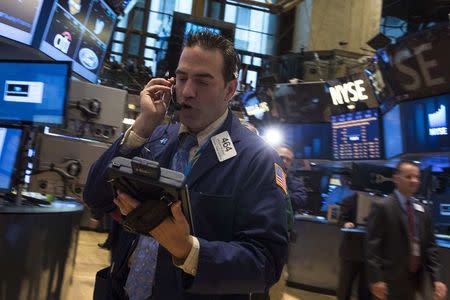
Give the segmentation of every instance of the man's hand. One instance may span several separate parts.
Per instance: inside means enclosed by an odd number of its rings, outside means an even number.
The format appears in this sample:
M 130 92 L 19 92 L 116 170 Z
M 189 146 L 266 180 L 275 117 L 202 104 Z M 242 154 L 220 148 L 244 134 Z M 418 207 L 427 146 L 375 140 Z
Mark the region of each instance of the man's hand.
M 342 226 L 345 228 L 354 228 L 355 226 L 356 225 L 352 222 L 347 222 Z
M 435 282 L 434 283 L 434 289 L 433 300 L 441 300 L 445 299 L 447 292 L 447 288 L 445 284 L 441 282 L 437 281 Z
M 382 300 L 386 300 L 387 298 L 388 291 L 386 283 L 381 281 L 379 282 L 378 282 L 371 284 L 370 289 L 372 294 L 378 299 Z
M 139 202 L 131 196 L 120 191 L 117 191 L 117 196 L 113 201 L 119 208 L 121 214 L 126 216 L 127 215 L 138 206 L 139 206 Z
M 170 96 L 171 86 L 176 82 L 174 78 L 167 79 L 161 78 L 154 78 L 148 82 L 140 94 L 140 114 L 133 125 L 133 131 L 139 136 L 145 138 L 151 135 L 153 131 L 163 120 L 170 101 Z
M 174 218 L 167 218 L 160 224 L 152 230 L 151 229 L 150 234 L 166 249 L 177 259 L 183 261 L 187 258 L 192 247 L 192 241 L 190 237 L 190 231 L 188 223 L 181 209 L 181 202 L 179 201 L 171 205 L 171 211 Z

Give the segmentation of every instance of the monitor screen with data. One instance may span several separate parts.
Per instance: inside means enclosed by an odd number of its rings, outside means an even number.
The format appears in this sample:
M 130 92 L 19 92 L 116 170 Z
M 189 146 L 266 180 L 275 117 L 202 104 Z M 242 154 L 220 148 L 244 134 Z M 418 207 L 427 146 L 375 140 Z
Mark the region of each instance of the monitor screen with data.
M 383 158 L 381 133 L 379 121 L 379 114 L 377 109 L 368 109 L 370 110 L 359 111 L 333 116 L 331 117 L 332 125 L 332 137 L 333 159 L 338 160 L 374 160 Z

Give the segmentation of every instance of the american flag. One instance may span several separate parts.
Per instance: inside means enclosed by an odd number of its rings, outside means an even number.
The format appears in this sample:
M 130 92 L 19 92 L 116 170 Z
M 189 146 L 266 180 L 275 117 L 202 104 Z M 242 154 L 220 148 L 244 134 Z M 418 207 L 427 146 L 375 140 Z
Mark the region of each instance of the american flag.
M 275 163 L 274 165 L 275 169 L 275 176 L 276 184 L 280 187 L 281 187 L 283 191 L 287 194 L 287 190 L 286 177 L 285 173 L 281 166 Z

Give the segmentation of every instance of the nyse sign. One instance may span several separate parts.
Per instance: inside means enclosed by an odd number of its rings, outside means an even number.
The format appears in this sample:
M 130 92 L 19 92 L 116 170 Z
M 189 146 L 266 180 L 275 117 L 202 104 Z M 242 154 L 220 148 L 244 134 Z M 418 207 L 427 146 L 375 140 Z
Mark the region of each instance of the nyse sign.
M 330 98 L 329 107 L 333 115 L 344 114 L 344 113 L 378 107 L 378 103 L 374 94 L 374 92 L 370 85 L 369 78 L 363 73 L 358 73 L 345 77 L 329 80 L 326 83 L 327 90 Z
M 359 79 L 354 81 L 345 83 L 341 85 L 330 86 L 329 89 L 332 100 L 334 105 L 348 104 L 349 103 L 359 101 L 363 101 L 368 99 L 368 97 L 365 93 L 366 89 L 363 87 L 364 81 L 361 79 Z
M 450 33 L 450 26 L 446 25 L 426 30 L 403 40 L 397 44 L 388 46 L 386 50 L 386 55 L 382 61 L 385 65 L 384 74 L 388 79 L 398 99 L 407 98 L 418 98 L 441 94 L 450 91 L 450 70 L 448 62 L 448 49 L 450 49 L 450 40 L 448 37 Z

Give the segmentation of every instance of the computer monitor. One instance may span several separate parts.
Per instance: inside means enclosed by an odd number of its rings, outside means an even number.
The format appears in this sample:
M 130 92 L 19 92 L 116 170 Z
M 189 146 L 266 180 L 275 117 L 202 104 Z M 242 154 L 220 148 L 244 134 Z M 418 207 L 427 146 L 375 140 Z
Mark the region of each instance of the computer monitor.
M 0 192 L 5 193 L 10 191 L 12 183 L 12 179 L 14 172 L 17 158 L 19 151 L 22 131 L 21 129 L 0 127 Z
M 333 146 L 333 160 L 375 160 L 383 158 L 382 137 L 379 121 L 379 114 L 377 109 L 368 109 L 370 110 L 359 111 L 333 116 L 331 117 Z
M 281 127 L 286 143 L 293 147 L 295 158 L 302 159 L 331 159 L 331 127 L 329 123 L 317 123 L 315 124 L 282 124 Z
M 385 154 L 388 159 L 402 154 L 413 153 L 421 153 L 450 152 L 450 94 L 435 96 L 419 99 L 412 101 L 402 102 L 394 107 L 383 116 L 383 124 L 385 139 Z
M 402 128 L 402 132 L 404 135 L 404 148 L 406 153 L 446 152 L 450 152 L 450 94 L 444 94 L 444 95 L 429 97 L 413 101 L 400 104 Z
M 329 106 L 332 101 L 324 82 L 304 82 L 306 83 L 292 84 L 277 84 L 274 88 L 273 95 L 276 108 L 280 117 L 289 123 L 309 123 L 330 122 L 330 111 Z
M 64 121 L 65 111 L 65 105 L 69 86 L 70 68 L 70 62 L 26 61 L 0 60 L 0 121 L 25 124 L 61 125 Z
M 381 165 L 362 163 L 352 163 L 352 176 L 351 187 L 353 190 L 362 191 L 372 192 L 378 194 L 391 194 L 395 187 L 392 177 L 395 169 Z
M 53 6 L 44 31 L 39 47 L 40 50 L 49 56 L 57 60 L 72 60 L 73 71 L 89 81 L 96 83 L 110 40 L 117 19 L 117 15 L 112 8 L 110 8 L 104 0 L 82 0 L 78 1 L 58 0 Z
M 161 53 L 161 57 L 165 60 L 164 64 L 159 63 L 157 74 L 164 75 L 167 71 L 171 75 L 173 75 L 178 63 L 184 41 L 186 40 L 189 31 L 195 32 L 201 30 L 206 30 L 221 34 L 223 36 L 233 42 L 234 42 L 235 30 L 235 24 L 221 21 L 215 19 L 209 18 L 198 17 L 177 12 L 174 12 L 172 22 L 171 30 L 169 33 L 166 27 L 162 30 L 166 32 L 163 37 L 160 33 L 159 37 L 160 43 L 167 41 L 167 53 Z
M 34 33 L 37 25 L 38 19 L 44 0 L 28 0 L 24 1 L 12 0 L 4 0 L 0 2 L 0 35 L 13 40 L 29 45 L 31 45 Z

